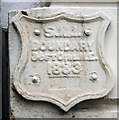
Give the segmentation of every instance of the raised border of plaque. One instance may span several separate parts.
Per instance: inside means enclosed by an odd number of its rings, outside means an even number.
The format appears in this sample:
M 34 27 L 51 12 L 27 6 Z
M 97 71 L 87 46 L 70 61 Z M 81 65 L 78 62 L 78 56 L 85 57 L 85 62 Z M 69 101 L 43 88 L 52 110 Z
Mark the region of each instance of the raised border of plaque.
M 85 100 L 91 99 L 95 99 L 103 97 L 109 93 L 112 90 L 114 83 L 112 79 L 112 74 L 111 70 L 109 66 L 106 62 L 104 54 L 104 40 L 106 31 L 109 26 L 111 21 L 110 20 L 103 12 L 98 12 L 93 14 L 80 16 L 81 15 L 75 15 L 64 12 L 55 13 L 49 16 L 43 16 L 30 17 L 27 13 L 27 11 L 20 11 L 12 18 L 12 22 L 14 27 L 16 27 L 19 33 L 22 44 L 22 51 L 20 59 L 18 65 L 17 65 L 13 75 L 13 83 L 15 88 L 17 92 L 25 98 L 29 100 L 36 101 L 47 101 L 57 105 L 65 111 L 67 111 L 72 107 L 78 103 Z M 75 42 L 72 42 L 72 46 L 74 43 L 74 48 L 71 47 L 70 51 L 84 52 L 89 51 L 90 57 L 81 58 L 76 56 L 72 58 L 69 53 L 68 55 L 69 55 L 65 61 L 75 61 L 74 63 L 72 62 L 64 62 L 60 63 L 56 61 L 56 58 L 57 57 L 53 57 L 46 55 L 49 56 L 44 58 L 46 59 L 36 57 L 38 53 L 39 55 L 43 54 L 43 51 L 46 51 L 46 44 L 44 41 L 40 42 L 36 40 L 31 48 L 29 43 L 31 42 L 29 37 L 27 36 L 28 32 L 23 27 L 21 24 L 25 19 L 32 23 L 33 22 L 39 24 L 45 24 L 49 22 L 57 22 L 61 20 L 68 22 L 76 23 L 81 25 L 89 23 L 96 21 L 101 21 L 102 26 L 99 28 L 99 32 L 96 36 L 97 41 L 95 45 L 96 53 L 96 55 L 92 53 L 93 49 L 93 44 L 94 44 L 93 40 L 88 42 L 88 41 L 84 42 L 80 40 L 78 44 L 81 48 L 79 50 Z M 60 87 L 52 90 L 50 89 L 51 91 L 55 91 L 54 93 L 44 89 L 47 84 L 48 83 L 44 84 L 43 83 L 44 82 L 42 76 L 35 72 L 33 74 L 29 74 L 29 75 L 28 79 L 27 76 L 28 70 L 30 71 L 30 69 L 28 69 L 26 73 L 25 69 L 29 66 L 29 54 L 32 53 L 30 61 L 34 63 L 35 62 L 39 59 L 40 62 L 47 62 L 47 70 L 39 67 L 40 71 L 44 71 L 46 70 L 47 76 L 55 81 L 57 79 L 61 79 L 65 78 L 66 79 L 73 80 L 72 84 L 76 85 L 78 83 L 75 83 L 75 77 L 77 82 L 78 78 L 79 79 L 83 80 L 82 75 L 82 71 L 85 71 L 83 65 L 85 60 L 86 61 L 90 63 L 91 62 L 95 61 L 99 63 L 100 67 L 103 72 L 104 77 L 105 81 L 101 80 L 101 81 L 100 85 L 99 82 L 101 78 L 101 74 L 98 69 L 98 68 L 93 71 L 87 71 L 89 72 L 88 77 L 89 77 L 88 81 L 89 83 L 87 84 L 91 84 L 89 89 L 91 90 L 91 88 L 92 83 L 95 87 L 97 83 L 98 84 L 97 88 L 99 87 L 100 90 L 96 90 L 90 93 L 86 93 L 87 91 L 82 90 L 82 93 L 79 86 L 79 90 L 80 94 L 78 94 L 78 88 L 76 94 L 75 91 L 75 86 L 74 89 L 69 90 L 71 93 L 70 98 L 68 95 L 68 89 L 62 85 L 63 86 L 61 90 L 62 91 L 58 93 L 61 95 L 61 100 L 60 98 L 56 96 L 58 92 L 56 91 L 60 91 Z M 60 32 L 53 33 L 54 27 L 48 27 L 41 29 L 37 29 L 36 25 L 33 32 L 35 37 L 41 37 L 43 32 L 40 32 L 44 30 L 44 36 L 48 38 L 47 39 L 51 40 L 54 36 L 55 38 L 52 42 L 53 46 L 57 46 L 58 43 L 61 46 L 55 47 L 53 50 L 52 46 L 48 46 L 50 42 L 47 44 L 47 47 L 50 52 L 54 50 L 56 53 L 59 49 L 61 51 L 58 58 L 57 59 L 62 62 L 62 54 L 63 56 L 62 51 L 68 51 L 69 49 L 69 43 L 68 43 L 71 38 L 76 39 L 83 39 L 83 38 L 85 34 L 85 40 L 87 40 L 89 36 L 93 34 L 91 29 L 84 29 L 82 35 L 82 30 L 79 32 L 75 34 L 69 32 L 69 34 L 63 34 Z M 61 39 L 62 42 L 55 41 L 56 38 Z M 40 87 L 42 87 L 41 88 L 39 93 L 35 91 Z M 69 41 L 65 42 L 63 41 L 66 37 Z M 70 86 L 69 84 L 64 82 L 65 86 Z M 39 53 L 36 51 L 41 50 L 41 52 Z M 64 66 L 67 67 L 65 70 L 63 68 Z M 55 86 L 55 83 L 50 84 Z M 61 48 L 63 44 L 65 47 Z M 98 86 L 102 85 L 102 87 L 101 88 Z M 25 25 L 23 26 L 27 27 L 29 26 Z M 33 67 L 32 65 L 31 70 L 31 72 Z M 39 9 L 39 13 L 40 11 L 42 9 Z M 29 53 L 30 49 L 32 51 Z M 52 55 L 56 56 L 53 53 Z M 21 75 L 24 73 L 24 76 Z M 43 39 L 45 38 L 41 38 L 39 39 Z M 56 68 L 55 70 L 52 68 Z M 69 70 L 67 73 L 67 69 Z M 25 76 L 26 74 L 26 78 L 25 80 Z M 42 86 L 39 84 L 43 84 Z M 84 86 L 87 90 L 86 86 Z M 74 95 L 72 91 L 74 91 Z M 78 29 L 74 30 L 75 31 Z M 50 63 L 49 61 L 50 58 Z

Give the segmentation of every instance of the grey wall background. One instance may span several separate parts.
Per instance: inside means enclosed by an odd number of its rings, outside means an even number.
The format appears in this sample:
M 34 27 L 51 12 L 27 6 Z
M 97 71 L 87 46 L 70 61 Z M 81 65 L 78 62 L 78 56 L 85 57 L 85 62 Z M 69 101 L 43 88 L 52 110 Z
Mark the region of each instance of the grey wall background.
M 8 28 L 8 15 L 9 11 L 14 10 L 16 10 L 27 9 L 40 7 L 49 6 L 50 3 L 47 2 L 47 0 L 41 0 L 45 2 L 2 2 L 1 5 L 2 14 L 1 15 L 2 18 L 1 23 L 2 28 Z

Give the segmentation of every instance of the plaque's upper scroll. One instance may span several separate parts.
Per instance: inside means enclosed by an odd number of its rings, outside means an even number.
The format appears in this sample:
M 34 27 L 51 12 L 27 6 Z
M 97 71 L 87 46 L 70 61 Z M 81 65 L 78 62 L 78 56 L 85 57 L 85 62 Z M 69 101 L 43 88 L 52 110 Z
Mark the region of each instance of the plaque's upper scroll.
M 35 16 L 31 16 L 25 11 L 19 11 L 12 19 L 13 25 L 16 27 L 19 33 L 22 44 L 22 51 L 20 59 L 18 64 L 14 72 L 13 83 L 18 93 L 22 95 L 25 99 L 36 101 L 47 101 L 55 104 L 62 108 L 64 111 L 68 111 L 72 107 L 83 100 L 92 99 L 103 97 L 108 94 L 111 90 L 113 86 L 112 74 L 110 69 L 108 65 L 105 60 L 104 51 L 104 43 L 105 33 L 110 23 L 110 19 L 103 13 L 99 12 L 88 15 L 82 15 L 78 14 L 74 15 L 66 12 L 61 12 L 55 13 L 55 12 L 51 15 L 44 15 L 40 16 L 37 14 Z M 47 12 L 48 11 L 53 8 L 49 9 L 45 8 Z M 39 12 L 43 9 L 39 9 L 37 13 Z

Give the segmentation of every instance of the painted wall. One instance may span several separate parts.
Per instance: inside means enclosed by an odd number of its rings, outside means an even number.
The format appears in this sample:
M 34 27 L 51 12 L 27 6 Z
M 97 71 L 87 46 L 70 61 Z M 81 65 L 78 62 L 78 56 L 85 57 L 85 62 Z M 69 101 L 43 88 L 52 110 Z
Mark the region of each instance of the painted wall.
M 67 113 L 63 111 L 56 106 L 50 103 L 46 102 L 36 102 L 28 101 L 20 96 L 12 89 L 11 92 L 11 102 L 12 110 L 11 108 L 12 117 L 18 118 L 117 118 L 117 98 L 118 100 L 117 93 L 117 4 L 115 3 L 87 3 L 89 4 L 83 3 L 78 3 L 80 4 L 74 3 L 62 3 L 64 4 L 56 3 L 52 3 L 50 7 L 55 7 L 59 6 L 64 7 L 80 7 L 81 11 L 85 14 L 89 14 L 93 12 L 96 12 L 100 10 L 106 13 L 111 19 L 111 25 L 109 29 L 106 34 L 105 43 L 105 54 L 107 61 L 111 68 L 114 74 L 113 79 L 115 81 L 115 85 L 113 89 L 106 97 L 96 100 L 88 100 L 80 103 L 75 106 L 70 110 Z M 7 33 L 8 25 L 8 12 L 12 10 L 17 10 L 34 8 L 43 6 L 46 4 L 42 3 L 4 3 L 6 2 L 2 3 L 2 20 L 1 25 L 3 29 L 3 35 L 4 33 L 3 42 L 3 57 L 4 61 L 3 62 L 3 69 L 4 67 L 3 74 L 7 76 L 3 76 L 3 83 L 4 88 L 3 90 L 4 98 L 3 96 L 4 103 L 3 101 L 5 107 L 3 111 L 4 115 L 5 116 L 9 114 L 8 111 L 7 107 L 10 107 L 7 103 L 9 99 L 9 95 L 4 94 L 8 92 L 9 85 L 9 73 L 8 66 L 9 68 L 8 53 L 8 41 L 7 37 L 8 31 Z

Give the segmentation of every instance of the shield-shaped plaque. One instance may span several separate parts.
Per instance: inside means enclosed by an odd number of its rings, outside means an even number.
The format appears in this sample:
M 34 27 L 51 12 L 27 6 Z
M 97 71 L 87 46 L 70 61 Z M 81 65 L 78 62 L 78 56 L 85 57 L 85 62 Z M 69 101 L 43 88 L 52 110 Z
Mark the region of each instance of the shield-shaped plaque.
M 18 64 L 16 67 L 13 77 L 13 83 L 16 89 L 20 95 L 29 100 L 38 101 L 47 101 L 55 104 L 60 107 L 65 111 L 67 111 L 72 107 L 83 100 L 92 99 L 103 97 L 109 93 L 113 87 L 112 74 L 109 67 L 105 61 L 104 54 L 104 41 L 105 33 L 110 23 L 109 19 L 104 13 L 100 12 L 89 15 L 75 15 L 64 12 L 55 13 L 51 15 L 47 16 L 43 15 L 38 17 L 37 14 L 33 16 L 25 11 L 21 11 L 12 18 L 12 20 L 14 25 L 17 29 L 21 38 L 22 46 L 22 51 L 20 59 Z

